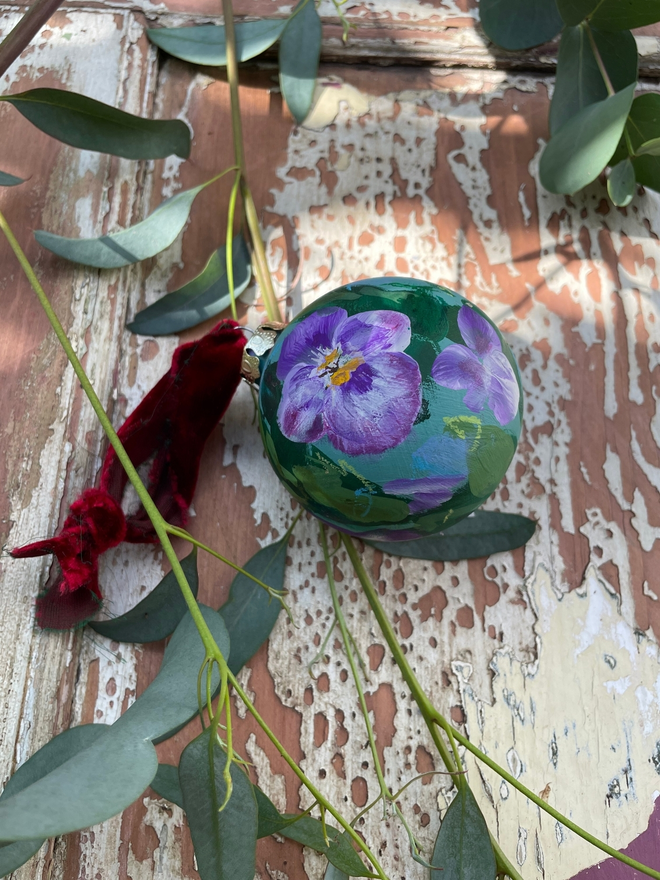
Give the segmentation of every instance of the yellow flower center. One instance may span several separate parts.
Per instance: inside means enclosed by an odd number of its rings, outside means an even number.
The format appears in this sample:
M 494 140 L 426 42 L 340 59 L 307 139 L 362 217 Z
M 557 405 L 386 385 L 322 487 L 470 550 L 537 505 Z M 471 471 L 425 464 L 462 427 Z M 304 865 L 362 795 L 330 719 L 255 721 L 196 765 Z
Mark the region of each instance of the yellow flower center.
M 336 369 L 332 374 L 330 380 L 332 385 L 340 386 L 348 382 L 351 377 L 352 372 L 365 361 L 359 357 L 355 357 Z
M 331 384 L 335 386 L 340 386 L 349 381 L 354 370 L 365 362 L 363 358 L 359 356 L 353 358 L 342 364 L 339 363 L 340 357 L 339 349 L 335 349 L 325 357 L 318 369 L 319 375 L 329 375 Z

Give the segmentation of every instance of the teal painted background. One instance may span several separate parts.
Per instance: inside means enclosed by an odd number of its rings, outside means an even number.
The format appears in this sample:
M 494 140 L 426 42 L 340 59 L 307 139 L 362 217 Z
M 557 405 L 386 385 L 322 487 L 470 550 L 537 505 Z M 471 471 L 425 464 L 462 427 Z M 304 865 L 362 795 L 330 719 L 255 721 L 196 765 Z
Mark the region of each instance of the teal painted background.
M 292 495 L 307 509 L 328 524 L 358 536 L 390 540 L 428 536 L 456 523 L 484 502 L 500 482 L 512 458 L 521 431 L 522 393 L 518 369 L 508 345 L 484 313 L 454 291 L 423 281 L 388 277 L 352 283 L 327 294 L 301 313 L 280 335 L 266 362 L 259 389 L 259 408 L 263 441 L 274 470 Z M 410 342 L 404 352 L 418 364 L 421 381 L 421 404 L 407 436 L 390 449 L 375 453 L 350 454 L 335 447 L 326 434 L 310 442 L 299 442 L 283 435 L 282 424 L 284 378 L 278 375 L 278 365 L 288 336 L 301 333 L 299 324 L 319 321 L 319 311 L 343 308 L 349 317 L 368 312 L 399 312 L 410 320 Z M 451 349 L 454 356 L 466 355 L 469 369 L 478 371 L 481 362 L 485 376 L 497 356 L 498 375 L 512 374 L 506 388 L 514 416 L 501 425 L 490 404 L 495 399 L 492 395 L 477 413 L 465 404 L 466 390 L 443 387 L 431 373 L 439 354 L 453 344 L 469 349 L 458 323 L 468 321 L 481 328 L 483 318 L 494 331 L 490 347 L 503 353 L 480 358 L 478 354 Z M 388 402 L 395 410 L 410 410 L 410 394 Z M 383 428 L 391 427 L 395 435 L 407 430 L 394 415 Z M 345 392 L 360 374 L 352 372 L 340 391 Z M 503 386 L 487 376 L 495 392 Z M 337 393 L 339 389 L 329 385 L 326 394 Z M 432 500 L 450 495 L 438 504 Z M 468 308 L 458 319 L 462 306 Z M 294 391 L 305 391 L 292 384 Z

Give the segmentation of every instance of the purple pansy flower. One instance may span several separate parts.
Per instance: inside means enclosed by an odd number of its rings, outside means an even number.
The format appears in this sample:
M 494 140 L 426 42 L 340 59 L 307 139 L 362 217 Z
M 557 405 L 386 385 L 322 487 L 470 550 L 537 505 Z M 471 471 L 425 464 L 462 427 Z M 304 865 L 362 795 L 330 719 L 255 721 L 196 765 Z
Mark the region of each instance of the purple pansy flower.
M 435 360 L 431 372 L 433 379 L 441 386 L 455 390 L 466 390 L 463 400 L 468 409 L 476 413 L 481 412 L 487 402 L 501 426 L 509 423 L 516 415 L 519 404 L 519 388 L 513 368 L 503 352 L 500 340 L 494 328 L 484 317 L 467 305 L 462 305 L 458 315 L 458 326 L 466 345 L 452 344 L 443 349 Z
M 409 499 L 408 505 L 410 514 L 417 514 L 437 507 L 451 499 L 457 489 L 468 480 L 467 451 L 466 441 L 439 435 L 432 437 L 412 455 L 413 466 L 420 476 L 410 479 L 397 479 L 385 483 L 383 488 L 386 493 L 405 497 Z
M 421 405 L 421 376 L 417 361 L 403 353 L 411 339 L 410 320 L 405 314 L 387 310 L 368 311 L 349 317 L 344 308 L 330 307 L 312 313 L 293 327 L 284 340 L 277 365 L 277 376 L 283 383 L 281 403 L 278 412 L 278 423 L 284 435 L 295 442 L 311 443 L 325 436 L 336 449 L 351 455 L 381 453 L 399 444 L 408 436 Z

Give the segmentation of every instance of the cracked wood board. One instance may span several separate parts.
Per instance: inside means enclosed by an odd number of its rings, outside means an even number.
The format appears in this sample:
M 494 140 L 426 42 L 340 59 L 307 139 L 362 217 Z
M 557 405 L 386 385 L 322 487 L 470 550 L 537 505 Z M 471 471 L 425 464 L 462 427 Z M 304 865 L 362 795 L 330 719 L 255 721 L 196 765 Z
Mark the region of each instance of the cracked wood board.
M 367 71 L 334 67 L 321 72 L 336 81 L 320 93 L 311 129 L 292 129 L 277 94 L 264 87 L 242 88 L 249 164 L 269 246 L 269 257 L 282 294 L 301 272 L 289 301 L 293 311 L 350 278 L 387 272 L 416 274 L 461 289 L 498 321 L 520 361 L 526 394 L 525 433 L 508 476 L 488 506 L 534 516 L 540 528 L 527 549 L 481 561 L 434 565 L 366 551 L 366 560 L 418 674 L 440 708 L 524 782 L 619 847 L 639 837 L 649 824 L 658 783 L 657 633 L 660 625 L 655 541 L 660 535 L 657 297 L 658 195 L 641 193 L 623 212 L 609 207 L 600 181 L 572 199 L 548 195 L 537 185 L 536 168 L 546 128 L 548 80 L 487 72 Z M 357 811 L 375 792 L 375 775 L 342 652 L 334 643 L 314 682 L 304 672 L 332 618 L 315 524 L 303 518 L 290 549 L 287 581 L 298 629 L 281 619 L 270 643 L 241 676 L 293 756 L 336 802 Z M 136 650 L 103 641 L 32 633 L 29 600 L 16 624 L 14 673 L 31 675 L 25 702 L 13 698 L 15 720 L 4 746 L 17 763 L 67 722 L 110 721 L 155 676 L 162 645 Z M 285 531 L 294 507 L 273 477 L 260 449 L 249 392 L 243 387 L 205 453 L 192 528 L 199 537 L 240 562 Z M 223 190 L 203 192 L 181 242 L 127 279 L 118 272 L 114 336 L 88 352 L 87 363 L 108 399 L 116 392 L 115 421 L 131 410 L 167 366 L 175 341 L 120 336 L 126 302 L 130 313 L 195 274 L 223 234 Z M 22 880 L 38 876 L 114 878 L 195 877 L 191 847 L 180 813 L 146 794 L 118 820 L 62 840 L 17 874 Z M 349 621 L 371 668 L 369 691 L 388 783 L 394 788 L 436 765 L 429 740 L 382 645 L 345 557 L 338 552 L 333 563 Z M 170 60 L 159 71 L 156 111 L 160 117 L 181 114 L 195 129 L 193 162 L 156 162 L 145 200 L 152 208 L 175 190 L 198 183 L 231 159 L 226 136 L 227 86 Z M 486 818 L 526 876 L 567 879 L 598 861 L 598 853 L 543 819 L 520 797 L 468 763 Z M 13 498 L 11 544 L 50 532 L 59 512 L 98 466 L 98 434 L 72 388 L 50 448 L 80 464 Z M 134 546 L 108 554 L 101 575 L 111 611 L 120 613 L 160 578 L 159 558 Z M 237 708 L 236 737 L 267 791 L 281 808 L 307 807 L 308 801 L 245 712 Z M 44 259 L 39 268 L 63 297 L 73 286 L 72 314 L 83 327 L 89 310 L 98 315 L 98 334 L 109 334 L 102 313 L 110 275 L 85 276 Z M 287 842 L 260 843 L 258 876 L 283 880 L 322 877 L 322 859 Z M 441 776 L 411 786 L 403 802 L 415 833 L 429 848 L 450 794 Z M 427 872 L 411 861 L 402 829 L 373 812 L 362 826 L 394 878 L 423 878 Z M 66 208 L 53 221 L 75 233 L 77 191 L 55 176 L 40 201 Z M 232 577 L 218 562 L 203 558 L 200 599 L 219 605 Z M 45 570 L 44 563 L 5 563 L 8 615 L 27 578 Z M 175 760 L 191 730 L 158 748 L 163 760 Z M 13 383 L 36 381 L 36 366 L 7 367 Z M 135 165 L 125 165 L 123 196 L 136 200 Z M 46 446 L 23 425 L 13 431 L 36 447 L 35 460 Z M 254 325 L 259 312 L 251 305 L 243 316 Z M 102 209 L 87 222 L 100 229 Z
M 403 0 L 385 5 L 374 0 L 349 6 L 343 10 L 352 27 L 349 40 L 345 41 L 332 0 L 321 0 L 319 11 L 323 25 L 322 60 L 355 63 L 418 65 L 434 64 L 445 67 L 460 67 L 551 70 L 555 67 L 559 41 L 555 40 L 542 46 L 519 52 L 508 52 L 489 42 L 480 27 L 477 3 L 463 0 L 434 0 L 430 3 L 410 0 Z M 125 0 L 114 0 L 113 9 L 141 9 L 148 18 L 149 26 L 170 27 L 222 21 L 218 13 L 218 4 L 209 0 L 170 0 L 166 3 L 154 3 L 149 0 L 140 0 L 136 3 Z M 640 58 L 640 76 L 657 78 L 660 73 L 660 26 L 654 25 L 635 30 Z M 234 7 L 237 18 L 284 17 L 296 6 L 295 0 L 275 3 L 271 0 L 236 0 Z M 62 4 L 63 9 L 107 9 L 107 5 L 84 0 L 72 2 Z M 0 7 L 18 8 L 11 0 L 0 0 Z M 272 48 L 265 56 L 275 59 L 277 50 Z

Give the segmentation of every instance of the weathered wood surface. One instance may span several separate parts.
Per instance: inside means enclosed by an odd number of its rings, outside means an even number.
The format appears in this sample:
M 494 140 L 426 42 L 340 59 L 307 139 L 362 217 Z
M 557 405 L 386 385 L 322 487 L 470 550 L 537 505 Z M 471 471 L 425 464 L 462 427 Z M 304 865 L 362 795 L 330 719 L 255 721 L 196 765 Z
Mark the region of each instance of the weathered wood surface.
M 659 597 L 657 540 L 660 536 L 658 212 L 660 196 L 640 192 L 625 211 L 608 206 L 602 181 L 570 199 L 544 193 L 535 175 L 546 128 L 549 79 L 490 71 L 336 67 L 322 68 L 324 87 L 309 128 L 293 128 L 268 71 L 252 73 L 242 91 L 248 164 L 280 292 L 299 277 L 287 303 L 293 311 L 350 278 L 392 273 L 417 275 L 460 289 L 497 320 L 520 360 L 526 396 L 524 434 L 510 472 L 488 506 L 535 517 L 540 529 L 525 550 L 468 563 L 434 565 L 364 552 L 410 659 L 437 705 L 519 779 L 614 846 L 625 847 L 647 829 L 660 783 Z M 210 73 L 158 58 L 143 36 L 145 13 L 119 6 L 111 10 L 66 8 L 4 78 L 2 89 L 61 84 L 135 112 L 185 118 L 195 133 L 191 162 L 134 163 L 75 151 L 48 140 L 9 107 L 1 106 L 1 168 L 31 179 L 25 186 L 0 192 L 0 199 L 117 424 L 164 371 L 177 340 L 135 338 L 121 329 L 136 310 L 194 275 L 224 236 L 224 184 L 202 192 L 182 240 L 148 264 L 110 273 L 71 267 L 37 248 L 30 229 L 92 236 L 142 217 L 173 191 L 199 183 L 230 162 L 227 87 Z M 3 546 L 14 546 L 52 533 L 78 491 L 94 479 L 103 445 L 96 423 L 6 245 L 0 244 L 3 307 L 0 404 Z M 314 522 L 304 518 L 296 529 L 287 581 L 298 629 L 281 619 L 272 638 L 243 674 L 244 683 L 295 759 L 350 815 L 375 795 L 377 783 L 343 653 L 334 645 L 313 682 L 305 671 L 332 618 Z M 155 676 L 163 645 L 135 649 L 84 634 L 40 633 L 33 628 L 33 601 L 48 572 L 48 560 L 3 561 L 0 591 L 0 766 L 3 780 L 36 749 L 70 723 L 113 720 Z M 249 392 L 243 387 L 205 451 L 192 531 L 239 563 L 287 529 L 294 508 L 263 457 Z M 182 814 L 148 792 L 120 818 L 49 844 L 17 877 L 98 878 L 196 877 Z M 371 667 L 370 695 L 387 781 L 394 788 L 438 764 L 343 554 L 336 555 L 335 572 L 354 634 Z M 487 821 L 525 876 L 567 880 L 599 860 L 599 854 L 467 760 Z M 160 554 L 134 546 L 107 554 L 101 577 L 112 614 L 130 606 L 162 576 Z M 238 706 L 236 739 L 277 806 L 295 809 L 309 805 L 276 753 Z M 411 860 L 402 828 L 375 809 L 362 826 L 392 877 L 415 880 L 428 874 Z M 282 880 L 323 877 L 322 859 L 292 844 L 272 840 L 259 843 L 258 877 Z M 449 785 L 436 777 L 412 785 L 401 800 L 415 833 L 430 848 Z M 216 606 L 224 600 L 232 576 L 220 563 L 202 558 L 200 599 Z M 193 726 L 158 749 L 162 759 L 175 761 Z M 389 5 L 393 16 L 434 17 L 424 5 Z M 658 860 L 642 838 L 640 858 Z M 9 12 L 1 20 L 3 33 L 18 17 Z M 252 305 L 244 320 L 260 320 Z

